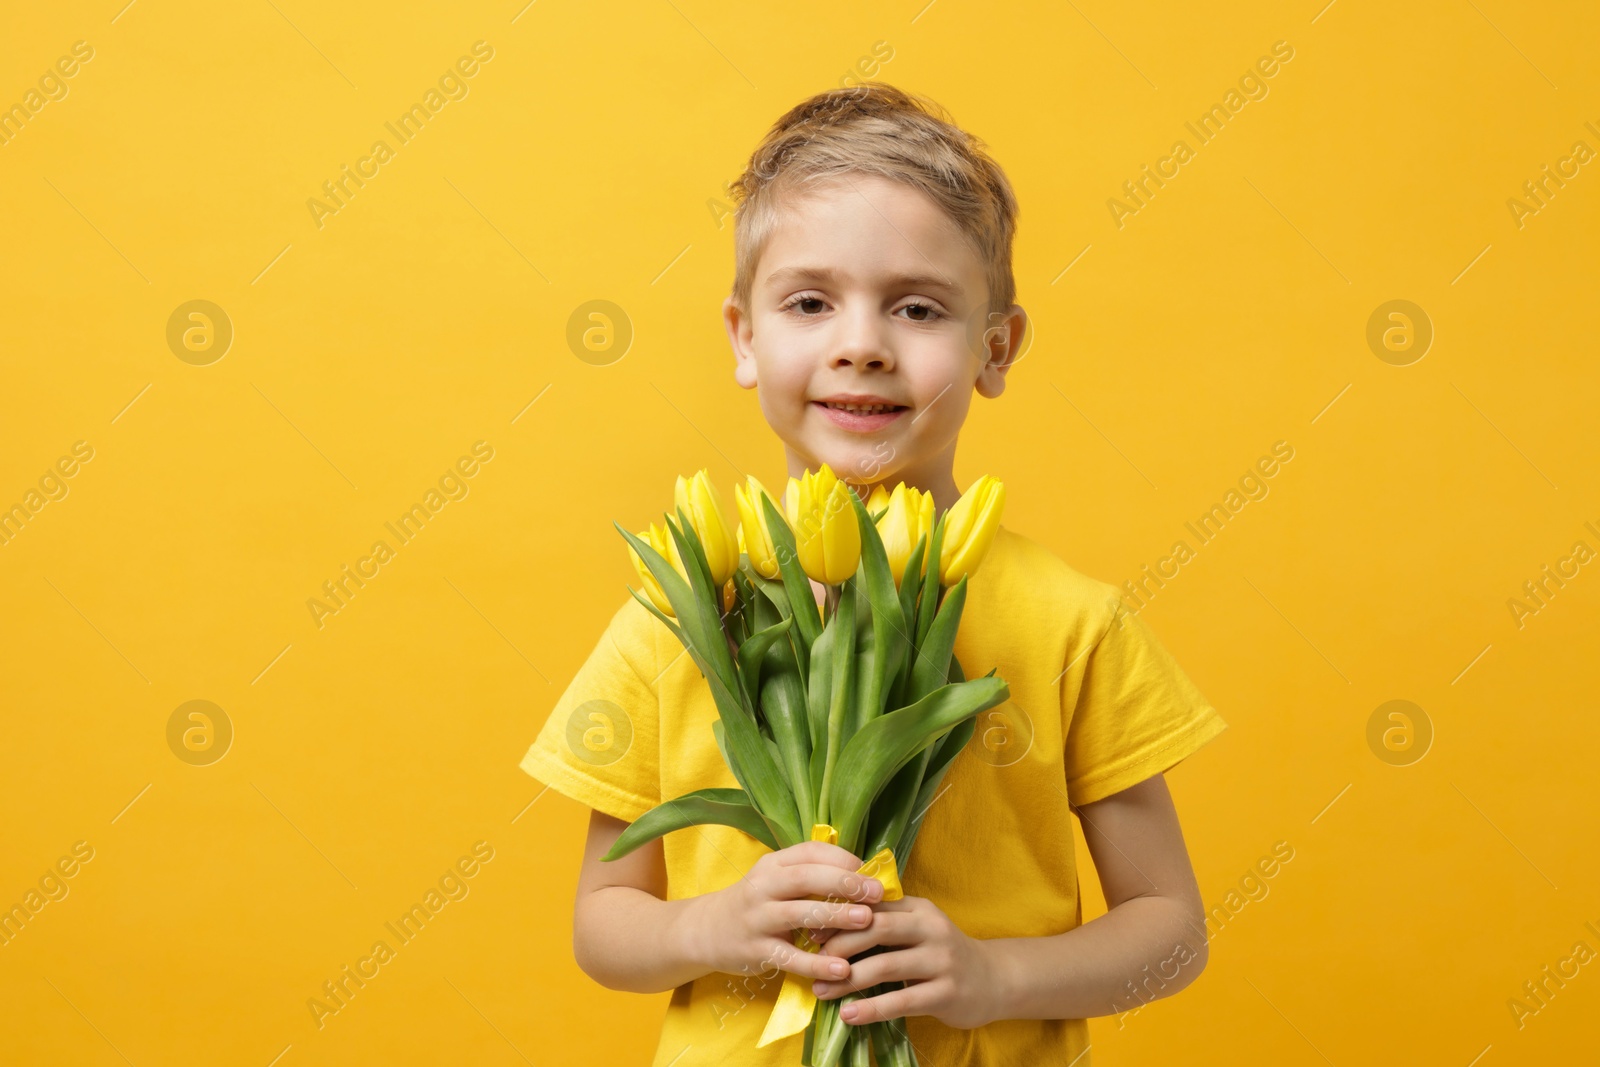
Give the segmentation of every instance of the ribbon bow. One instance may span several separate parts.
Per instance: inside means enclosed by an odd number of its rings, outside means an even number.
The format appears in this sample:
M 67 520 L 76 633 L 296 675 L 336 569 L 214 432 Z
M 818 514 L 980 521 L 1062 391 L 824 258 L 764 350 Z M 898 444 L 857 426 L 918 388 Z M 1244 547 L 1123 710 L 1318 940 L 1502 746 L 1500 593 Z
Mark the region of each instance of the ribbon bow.
M 812 990 L 813 979 L 786 972 L 785 979 L 761 1037 L 756 1044 L 758 1048 L 803 1031 L 810 1021 L 816 1004 L 816 997 Z M 883 900 L 900 900 L 903 894 L 893 850 L 886 846 L 859 867 L 856 873 L 878 879 L 884 886 Z M 814 824 L 810 840 L 822 840 L 837 845 L 839 831 L 829 824 Z M 793 940 L 797 948 L 807 952 L 818 952 L 820 947 L 802 928 L 794 931 Z M 820 900 L 825 899 L 812 894 L 808 899 Z

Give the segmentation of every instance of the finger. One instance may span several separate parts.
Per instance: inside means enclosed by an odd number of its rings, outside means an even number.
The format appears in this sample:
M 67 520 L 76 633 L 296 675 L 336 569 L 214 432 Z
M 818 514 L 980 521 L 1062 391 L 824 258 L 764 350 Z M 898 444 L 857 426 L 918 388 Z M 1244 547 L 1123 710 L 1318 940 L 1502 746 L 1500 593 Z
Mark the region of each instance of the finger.
M 925 980 L 934 976 L 928 954 L 915 948 L 876 954 L 854 961 L 847 979 L 820 979 L 813 983 L 813 992 L 821 999 L 830 999 L 854 991 L 861 991 L 886 981 L 912 981 Z M 837 946 L 829 952 L 839 952 Z
M 780 970 L 805 978 L 829 980 L 843 980 L 848 978 L 851 966 L 847 960 L 827 953 L 802 951 L 790 943 L 774 939 L 770 944 L 766 962 L 776 965 Z
M 886 992 L 877 996 L 860 999 L 843 1006 L 840 1012 L 840 1018 L 851 1025 L 859 1026 L 867 1023 L 902 1018 L 909 1015 L 926 1014 L 920 1005 L 925 994 L 918 992 L 926 988 L 924 984 L 904 987 Z
M 775 903 L 777 929 L 812 928 L 859 929 L 867 927 L 873 920 L 873 912 L 869 905 L 842 901 L 793 900 Z
M 810 897 L 874 904 L 883 901 L 884 886 L 881 881 L 857 873 L 854 869 L 846 870 L 824 863 L 810 863 L 780 867 L 771 883 L 762 885 L 774 899 L 798 900 Z
M 830 940 L 830 953 L 849 959 L 867 948 L 875 946 L 914 946 L 927 941 L 927 929 L 916 914 L 903 912 L 885 912 L 881 904 L 874 907 L 871 923 L 859 928 L 840 927 Z
M 906 896 L 897 899 L 879 901 L 874 904 L 875 910 L 895 912 L 912 912 L 920 910 L 926 898 Z
M 821 863 L 854 871 L 862 865 L 863 860 L 840 846 L 822 841 L 803 841 L 773 853 L 780 866 Z

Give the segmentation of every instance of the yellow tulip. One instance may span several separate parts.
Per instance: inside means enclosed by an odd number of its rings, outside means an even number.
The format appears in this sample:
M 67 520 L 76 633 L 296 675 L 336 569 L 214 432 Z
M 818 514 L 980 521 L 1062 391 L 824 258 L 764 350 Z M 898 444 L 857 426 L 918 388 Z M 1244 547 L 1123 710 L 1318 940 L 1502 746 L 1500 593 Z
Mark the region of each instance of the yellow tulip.
M 628 549 L 631 560 L 650 599 L 658 609 L 670 617 L 676 617 L 672 605 L 654 575 L 630 542 Z M 649 546 L 669 560 L 677 572 L 688 580 L 681 558 L 669 530 L 651 523 L 647 531 L 641 531 L 636 535 Z
M 934 503 L 932 495 L 900 483 L 886 499 L 887 510 L 876 526 L 884 545 L 891 572 L 897 587 L 901 585 L 911 553 L 924 535 L 931 537 L 934 524 Z M 920 575 L 911 577 L 915 581 Z
M 824 464 L 817 472 L 808 471 L 798 480 L 791 478 L 785 496 L 787 518 L 796 538 L 796 551 L 802 567 L 811 579 L 826 585 L 840 585 L 855 573 L 861 557 L 860 530 L 849 496 L 853 491 Z
M 706 556 L 711 578 L 715 587 L 720 589 L 737 569 L 739 553 L 735 529 L 725 521 L 717 493 L 710 483 L 706 470 L 702 469 L 690 479 L 678 476 L 675 487 L 674 504 L 688 515 Z
M 941 584 L 946 587 L 953 585 L 962 577 L 975 573 L 990 547 L 1004 504 L 1004 485 L 992 476 L 984 475 L 975 482 L 947 512 L 941 550 Z
M 880 482 L 874 486 L 865 503 L 865 507 L 870 516 L 882 511 L 889 503 L 891 496 L 891 492 L 885 489 L 884 484 Z
M 774 545 L 768 527 L 762 498 L 771 496 L 752 474 L 743 485 L 736 484 L 734 490 L 740 521 L 738 540 L 740 551 L 749 556 L 752 567 L 765 578 L 777 579 L 780 573 Z

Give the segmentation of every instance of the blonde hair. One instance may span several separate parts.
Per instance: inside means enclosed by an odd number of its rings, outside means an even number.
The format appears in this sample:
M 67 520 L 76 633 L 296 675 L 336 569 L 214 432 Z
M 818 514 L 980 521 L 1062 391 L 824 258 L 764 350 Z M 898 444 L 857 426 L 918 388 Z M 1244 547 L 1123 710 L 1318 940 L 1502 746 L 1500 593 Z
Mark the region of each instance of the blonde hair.
M 780 117 L 751 155 L 744 174 L 730 186 L 735 200 L 735 276 L 731 297 L 748 314 L 759 256 L 778 221 L 781 196 L 811 183 L 851 173 L 877 175 L 909 186 L 928 195 L 952 220 L 972 244 L 985 266 L 990 312 L 1004 312 L 1016 299 L 1016 289 L 1011 260 L 1018 204 L 1002 168 L 984 152 L 984 142 L 956 126 L 939 104 L 884 83 L 871 82 L 815 94 Z

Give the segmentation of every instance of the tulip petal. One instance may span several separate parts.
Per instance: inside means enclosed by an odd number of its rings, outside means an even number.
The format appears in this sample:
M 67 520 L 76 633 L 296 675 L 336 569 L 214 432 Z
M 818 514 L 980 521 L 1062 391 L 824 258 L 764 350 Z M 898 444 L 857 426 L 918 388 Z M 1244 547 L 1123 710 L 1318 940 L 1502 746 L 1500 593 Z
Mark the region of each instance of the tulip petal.
M 948 588 L 963 577 L 975 573 L 990 547 L 1003 509 L 1005 495 L 1003 483 L 986 474 L 976 482 L 949 511 L 947 517 L 946 539 L 941 550 L 941 584 Z

